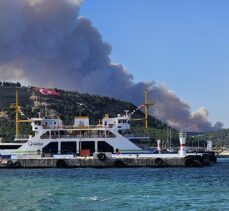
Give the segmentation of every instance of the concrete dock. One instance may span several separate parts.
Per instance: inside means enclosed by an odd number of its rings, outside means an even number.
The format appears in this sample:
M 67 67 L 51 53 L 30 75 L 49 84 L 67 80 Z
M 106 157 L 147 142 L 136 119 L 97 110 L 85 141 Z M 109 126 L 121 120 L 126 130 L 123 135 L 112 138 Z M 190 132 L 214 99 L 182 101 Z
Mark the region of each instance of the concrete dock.
M 103 168 L 114 167 L 118 168 L 139 167 L 200 167 L 207 166 L 212 164 L 217 161 L 214 157 L 209 154 L 204 154 L 202 155 L 189 155 L 185 157 L 171 156 L 162 156 L 154 155 L 156 156 L 133 155 L 120 155 L 108 157 L 108 156 L 96 158 L 94 157 L 84 157 L 62 158 L 55 158 L 51 157 L 47 158 L 38 157 L 30 158 L 21 158 L 13 159 L 1 160 L 0 164 L 0 168 L 89 168 L 87 167 L 94 168 Z

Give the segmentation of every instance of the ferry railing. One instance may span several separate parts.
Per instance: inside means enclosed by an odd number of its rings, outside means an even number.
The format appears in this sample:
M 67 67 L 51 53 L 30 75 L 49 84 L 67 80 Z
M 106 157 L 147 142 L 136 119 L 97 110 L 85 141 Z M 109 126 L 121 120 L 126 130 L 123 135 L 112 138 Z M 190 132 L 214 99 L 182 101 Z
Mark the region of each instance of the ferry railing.
M 43 129 L 51 129 L 55 130 L 59 129 L 57 130 L 62 129 L 93 129 L 98 128 L 105 129 L 105 127 L 103 126 L 94 125 L 86 126 L 70 126 L 60 125 L 54 126 L 42 125 Z
M 82 135 L 78 134 L 80 135 L 54 135 L 48 136 L 50 135 L 45 135 L 41 136 L 41 139 L 83 139 L 90 138 L 88 139 L 97 138 L 114 138 L 117 136 L 111 135 L 95 135 L 97 134 L 86 135 L 80 134 Z
M 136 134 L 120 134 L 122 135 L 126 138 L 142 138 L 140 137 L 145 138 L 149 138 L 149 135 L 145 133 L 140 133 Z
M 20 135 L 15 136 L 15 140 L 28 140 L 29 139 L 29 135 L 20 134 Z

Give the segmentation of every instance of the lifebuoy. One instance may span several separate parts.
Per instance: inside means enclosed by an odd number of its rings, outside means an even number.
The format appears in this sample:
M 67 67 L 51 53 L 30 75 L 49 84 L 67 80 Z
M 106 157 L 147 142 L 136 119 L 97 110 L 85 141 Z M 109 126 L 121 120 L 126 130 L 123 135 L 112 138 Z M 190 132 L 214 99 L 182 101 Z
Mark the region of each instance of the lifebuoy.
M 155 165 L 158 166 L 162 166 L 163 164 L 163 160 L 160 158 L 156 158 L 155 161 Z
M 102 161 L 106 160 L 106 154 L 104 153 L 99 153 L 98 155 L 98 159 Z

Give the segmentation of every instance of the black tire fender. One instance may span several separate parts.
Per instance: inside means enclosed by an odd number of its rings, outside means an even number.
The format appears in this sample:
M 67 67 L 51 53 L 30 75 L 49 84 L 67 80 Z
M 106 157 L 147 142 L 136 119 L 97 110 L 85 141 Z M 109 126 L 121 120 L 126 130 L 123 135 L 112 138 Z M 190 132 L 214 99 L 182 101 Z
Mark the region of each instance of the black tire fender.
M 56 165 L 57 168 L 64 168 L 68 167 L 67 162 L 66 164 L 65 160 L 61 159 L 59 160 L 57 160 Z
M 193 159 L 193 166 L 198 167 L 202 167 L 203 165 L 203 157 L 197 157 Z
M 104 153 L 99 153 L 98 155 L 98 159 L 102 161 L 105 161 L 106 159 L 106 154 Z
M 126 164 L 121 160 L 116 160 L 114 163 L 114 167 L 121 168 L 127 167 L 126 166 Z
M 21 163 L 18 161 L 17 160 L 14 164 L 14 167 L 18 168 L 21 167 Z
M 194 162 L 192 158 L 187 158 L 185 161 L 185 166 L 188 167 L 193 167 L 194 166 Z
M 163 164 L 163 160 L 160 158 L 156 158 L 155 161 L 155 165 L 158 166 L 162 166 Z
M 8 160 L 7 162 L 7 166 L 10 167 L 14 166 L 13 165 L 13 161 L 12 160 Z

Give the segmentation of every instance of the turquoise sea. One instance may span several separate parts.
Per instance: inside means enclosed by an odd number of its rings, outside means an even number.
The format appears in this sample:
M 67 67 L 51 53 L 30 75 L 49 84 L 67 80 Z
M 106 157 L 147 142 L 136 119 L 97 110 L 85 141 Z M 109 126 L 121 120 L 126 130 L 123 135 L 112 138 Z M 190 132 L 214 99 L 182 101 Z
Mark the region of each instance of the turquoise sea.
M 21 211 L 26 210 L 86 210 L 166 210 L 229 210 L 229 159 L 220 159 L 217 164 L 209 167 L 199 168 L 143 168 L 115 169 L 111 168 L 103 169 L 94 169 L 90 168 L 86 169 L 81 168 L 69 169 L 0 169 L 0 211 L 15 210 Z

